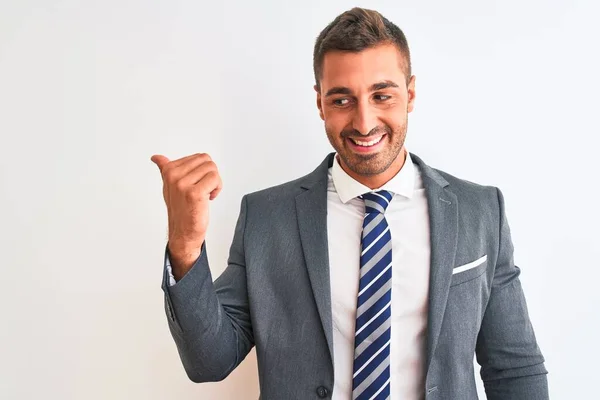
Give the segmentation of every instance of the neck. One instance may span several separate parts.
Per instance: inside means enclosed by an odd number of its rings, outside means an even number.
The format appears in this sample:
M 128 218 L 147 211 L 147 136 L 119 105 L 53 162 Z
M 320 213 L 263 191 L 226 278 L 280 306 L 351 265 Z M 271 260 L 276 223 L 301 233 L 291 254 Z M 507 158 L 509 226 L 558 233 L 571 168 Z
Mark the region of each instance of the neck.
M 402 168 L 406 159 L 406 149 L 403 147 L 399 155 L 386 170 L 381 173 L 376 175 L 366 176 L 357 174 L 349 169 L 339 157 L 338 158 L 341 167 L 347 174 L 357 181 L 371 189 L 376 189 L 381 187 L 395 176 Z

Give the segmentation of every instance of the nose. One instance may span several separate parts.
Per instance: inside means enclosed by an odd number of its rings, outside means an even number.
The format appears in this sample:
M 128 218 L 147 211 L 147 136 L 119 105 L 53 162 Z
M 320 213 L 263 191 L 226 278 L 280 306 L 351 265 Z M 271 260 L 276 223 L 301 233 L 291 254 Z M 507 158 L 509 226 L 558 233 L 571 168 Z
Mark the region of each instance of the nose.
M 361 104 L 357 107 L 356 107 L 352 122 L 352 127 L 357 131 L 363 135 L 368 135 L 371 130 L 377 126 L 377 119 L 375 113 L 368 104 Z

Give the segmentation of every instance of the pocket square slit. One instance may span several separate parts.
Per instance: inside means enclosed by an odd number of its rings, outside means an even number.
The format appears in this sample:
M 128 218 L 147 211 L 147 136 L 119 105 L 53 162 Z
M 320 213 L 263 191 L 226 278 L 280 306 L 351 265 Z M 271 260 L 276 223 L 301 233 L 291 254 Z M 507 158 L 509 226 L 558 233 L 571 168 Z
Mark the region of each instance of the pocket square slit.
M 487 254 L 474 261 L 455 268 L 454 268 L 452 273 L 453 275 L 476 267 L 480 265 L 487 260 Z

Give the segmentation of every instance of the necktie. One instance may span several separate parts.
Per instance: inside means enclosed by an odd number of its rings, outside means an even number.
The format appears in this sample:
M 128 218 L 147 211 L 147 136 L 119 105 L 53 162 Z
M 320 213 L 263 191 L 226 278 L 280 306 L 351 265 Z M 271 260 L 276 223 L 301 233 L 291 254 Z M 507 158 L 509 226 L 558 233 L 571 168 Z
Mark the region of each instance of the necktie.
M 394 194 L 384 190 L 360 195 L 365 202 L 365 213 L 362 233 L 360 263 L 360 275 L 354 345 L 353 382 L 353 400 L 387 399 L 390 395 L 390 345 L 391 329 L 392 247 L 389 227 L 384 214 Z

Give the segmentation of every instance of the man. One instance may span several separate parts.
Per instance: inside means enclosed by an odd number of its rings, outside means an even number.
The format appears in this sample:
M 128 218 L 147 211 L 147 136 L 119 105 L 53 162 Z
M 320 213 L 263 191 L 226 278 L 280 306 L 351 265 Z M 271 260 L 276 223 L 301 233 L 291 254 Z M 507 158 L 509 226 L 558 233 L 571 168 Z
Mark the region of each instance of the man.
M 317 38 L 314 51 L 317 106 L 334 151 L 311 173 L 296 180 L 244 196 L 225 272 L 213 283 L 207 260 L 206 236 L 210 201 L 219 195 L 222 185 L 217 168 L 206 153 L 171 161 L 159 154 L 152 157 L 162 172 L 169 223 L 163 286 L 168 323 L 187 374 L 195 382 L 223 380 L 256 345 L 261 399 L 477 399 L 472 356 L 476 354 L 488 399 L 548 399 L 545 361 L 536 343 L 519 279 L 520 270 L 513 262 L 513 249 L 502 194 L 499 188 L 474 184 L 428 166 L 422 159 L 404 148 L 408 116 L 415 104 L 415 77 L 411 73 L 409 49 L 403 31 L 375 11 L 355 8 L 338 16 Z

